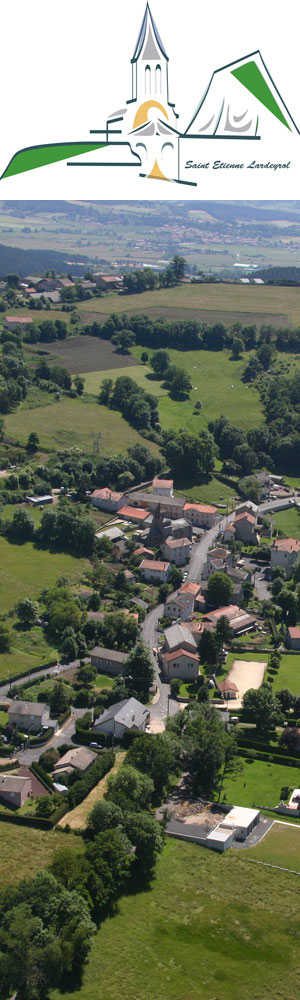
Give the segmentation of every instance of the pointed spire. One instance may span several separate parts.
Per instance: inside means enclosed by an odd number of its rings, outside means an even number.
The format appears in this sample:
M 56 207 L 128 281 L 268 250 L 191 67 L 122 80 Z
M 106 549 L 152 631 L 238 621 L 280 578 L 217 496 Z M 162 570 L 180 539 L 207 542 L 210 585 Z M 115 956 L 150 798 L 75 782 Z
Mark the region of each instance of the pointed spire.
M 168 57 L 162 42 L 155 23 L 148 3 L 147 3 L 144 16 L 134 54 L 132 59 L 132 63 L 136 62 L 140 56 L 146 38 L 147 36 L 147 50 L 145 54 L 148 59 L 159 57 L 157 51 L 157 47 L 161 55 L 168 61 Z

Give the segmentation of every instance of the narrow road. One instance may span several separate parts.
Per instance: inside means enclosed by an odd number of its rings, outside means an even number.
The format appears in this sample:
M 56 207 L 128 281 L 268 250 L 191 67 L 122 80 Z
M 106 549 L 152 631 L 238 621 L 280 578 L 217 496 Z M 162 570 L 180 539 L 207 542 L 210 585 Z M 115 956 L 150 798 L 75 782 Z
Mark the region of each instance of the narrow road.
M 86 709 L 79 709 L 71 708 L 71 716 L 65 723 L 53 736 L 45 745 L 34 748 L 27 748 L 20 752 L 17 747 L 16 753 L 22 766 L 30 766 L 34 761 L 38 761 L 42 753 L 51 748 L 55 749 L 64 744 L 70 744 L 75 733 L 76 719 L 81 716 L 86 712 Z
M 149 649 L 155 673 L 155 680 L 159 694 L 159 699 L 150 708 L 150 717 L 152 722 L 163 724 L 167 716 L 176 714 L 179 708 L 177 701 L 170 698 L 170 685 L 162 679 L 157 659 L 152 649 L 157 647 L 159 631 L 158 628 L 158 622 L 163 613 L 163 605 L 161 604 L 154 608 L 146 617 L 142 626 L 142 638 L 145 644 Z
M 21 686 L 33 680 L 48 676 L 58 678 L 67 671 L 71 670 L 80 665 L 80 661 L 77 660 L 67 664 L 58 663 L 59 672 L 57 674 L 57 666 L 49 667 L 41 667 L 39 671 L 34 672 L 29 670 L 27 674 L 24 674 L 16 680 L 0 685 L 0 698 L 5 698 L 9 697 L 11 687 L 17 686 Z M 90 657 L 85 657 L 85 663 L 90 663 Z

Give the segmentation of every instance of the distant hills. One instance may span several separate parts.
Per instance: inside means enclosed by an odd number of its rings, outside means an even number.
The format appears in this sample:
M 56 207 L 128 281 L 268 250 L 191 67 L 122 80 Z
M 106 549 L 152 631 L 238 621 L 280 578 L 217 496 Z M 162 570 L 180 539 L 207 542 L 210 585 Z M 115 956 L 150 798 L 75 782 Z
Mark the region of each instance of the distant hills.
M 88 270 L 91 265 L 91 259 L 81 254 L 75 254 L 71 251 L 71 261 L 69 255 L 51 250 L 25 250 L 10 246 L 0 245 L 0 277 L 2 278 L 11 273 L 17 273 L 20 277 L 24 277 L 29 274 L 42 273 L 48 269 L 52 269 L 60 273 L 70 272 L 76 276 L 83 276 L 85 268 Z

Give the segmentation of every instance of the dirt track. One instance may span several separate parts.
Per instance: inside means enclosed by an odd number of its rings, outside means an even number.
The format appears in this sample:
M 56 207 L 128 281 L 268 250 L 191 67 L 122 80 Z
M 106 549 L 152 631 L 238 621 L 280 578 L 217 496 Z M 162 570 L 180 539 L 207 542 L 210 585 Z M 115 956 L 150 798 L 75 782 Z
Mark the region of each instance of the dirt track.
M 238 688 L 237 698 L 230 703 L 233 709 L 241 708 L 244 693 L 250 688 L 258 689 L 262 683 L 267 665 L 267 662 L 257 661 L 235 660 L 232 665 L 228 678 L 229 681 L 236 684 Z

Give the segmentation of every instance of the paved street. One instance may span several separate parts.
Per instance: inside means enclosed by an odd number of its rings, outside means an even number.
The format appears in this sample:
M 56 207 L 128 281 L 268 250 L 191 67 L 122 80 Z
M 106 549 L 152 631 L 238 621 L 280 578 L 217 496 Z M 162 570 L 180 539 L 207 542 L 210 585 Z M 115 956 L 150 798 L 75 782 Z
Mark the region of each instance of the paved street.
M 66 743 L 70 744 L 75 733 L 75 729 L 76 719 L 84 714 L 87 709 L 77 709 L 73 708 L 71 716 L 66 722 L 61 729 L 57 731 L 54 735 L 45 745 L 34 748 L 29 748 L 22 751 L 17 750 L 17 755 L 21 765 L 24 766 L 29 766 L 33 761 L 38 761 L 42 753 L 47 749 L 52 748 L 56 748 Z
M 163 605 L 161 604 L 152 610 L 146 617 L 142 626 L 142 636 L 143 640 L 149 649 L 155 672 L 155 681 L 157 685 L 159 696 L 158 700 L 150 706 L 150 713 L 151 721 L 158 729 L 158 724 L 164 729 L 164 721 L 168 714 L 173 715 L 178 711 L 178 703 L 174 700 L 170 698 L 170 685 L 163 681 L 160 673 L 157 659 L 152 649 L 157 647 L 159 632 L 157 627 L 159 619 L 163 614 Z

